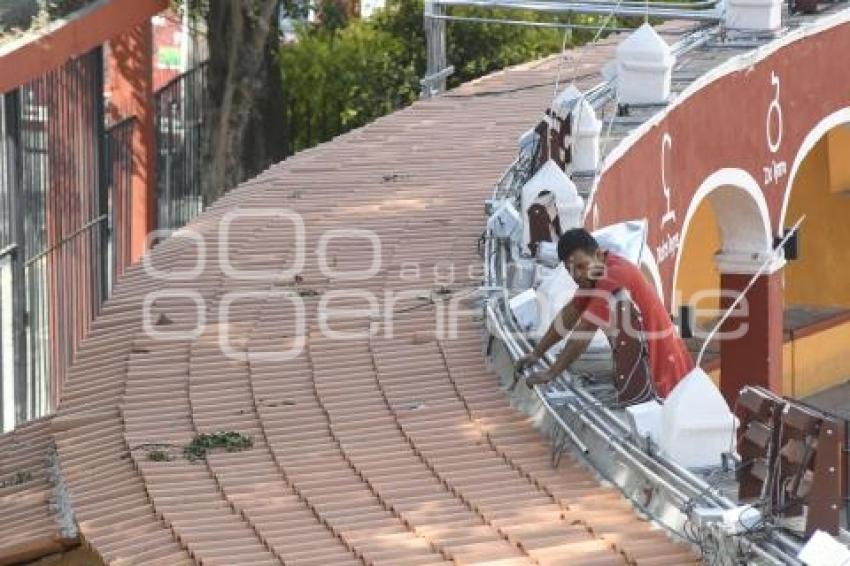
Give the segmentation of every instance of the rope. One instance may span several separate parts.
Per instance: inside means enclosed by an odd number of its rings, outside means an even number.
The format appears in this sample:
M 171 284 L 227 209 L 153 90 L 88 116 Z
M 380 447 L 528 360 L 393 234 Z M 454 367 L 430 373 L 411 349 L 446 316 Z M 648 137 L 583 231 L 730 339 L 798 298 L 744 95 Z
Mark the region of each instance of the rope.
M 696 363 L 696 367 L 701 367 L 701 362 L 707 347 L 713 339 L 715 335 L 722 325 L 728 318 L 732 312 L 740 303 L 769 265 L 774 261 L 777 250 L 781 249 L 790 238 L 795 234 L 806 217 L 805 213 L 798 220 L 764 261 L 743 290 L 726 310 L 709 334 L 701 347 Z
M 561 78 L 561 74 L 565 58 L 567 38 L 570 31 L 569 29 L 565 29 L 563 38 L 562 47 L 557 68 L 552 98 L 553 104 L 557 96 Z M 603 32 L 613 20 L 616 11 L 621 5 L 623 0 L 617 0 L 617 3 L 612 7 L 605 20 L 597 30 L 594 36 L 588 44 L 593 46 L 598 40 Z M 551 122 L 547 119 L 547 138 L 551 137 L 551 131 L 552 127 Z M 576 68 L 579 68 L 581 61 L 581 51 L 576 61 Z M 570 78 L 570 85 L 574 85 L 576 76 Z

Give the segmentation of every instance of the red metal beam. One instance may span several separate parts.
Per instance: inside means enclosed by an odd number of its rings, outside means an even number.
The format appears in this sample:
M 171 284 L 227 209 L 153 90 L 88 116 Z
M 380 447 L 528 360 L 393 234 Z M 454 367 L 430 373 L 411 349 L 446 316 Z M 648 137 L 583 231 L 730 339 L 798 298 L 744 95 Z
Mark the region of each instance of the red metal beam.
M 168 0 L 100 0 L 65 19 L 52 24 L 42 31 L 29 35 L 0 47 L 0 93 L 6 92 L 30 81 L 60 66 L 72 57 L 82 54 L 137 26 L 168 7 Z

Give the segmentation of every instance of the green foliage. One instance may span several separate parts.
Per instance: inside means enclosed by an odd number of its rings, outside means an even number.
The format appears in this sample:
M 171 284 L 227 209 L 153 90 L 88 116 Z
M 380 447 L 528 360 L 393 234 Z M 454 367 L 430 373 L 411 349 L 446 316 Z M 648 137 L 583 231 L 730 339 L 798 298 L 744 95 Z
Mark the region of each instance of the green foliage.
M 411 64 L 419 77 L 423 76 L 426 68 L 426 49 L 425 34 L 423 26 L 423 0 L 387 0 L 386 7 L 375 14 L 372 21 L 375 28 L 388 34 L 401 42 L 403 60 Z
M 560 50 L 563 40 L 563 32 L 554 28 L 534 27 L 494 23 L 466 22 L 452 22 L 447 25 L 447 61 L 455 67 L 455 74 L 449 79 L 449 85 L 454 86 L 505 67 L 534 59 Z M 422 0 L 388 0 L 387 7 L 375 16 L 375 26 L 404 41 L 407 60 L 413 61 L 418 75 L 424 75 L 426 63 Z M 452 10 L 452 15 L 463 17 L 522 20 L 535 22 L 556 21 L 553 16 L 529 11 L 511 10 L 487 10 L 479 8 L 458 8 Z
M 299 28 L 297 42 L 281 48 L 281 60 L 288 138 L 288 154 L 330 139 L 336 135 L 367 123 L 412 101 L 418 95 L 418 76 L 413 65 L 405 60 L 402 41 L 362 21 L 354 21 L 338 30 Z
M 419 78 L 425 75 L 426 55 L 422 0 L 388 0 L 387 6 L 368 21 L 352 20 L 342 28 L 336 24 L 299 28 L 297 42 L 281 48 L 281 62 L 286 104 L 287 150 L 289 154 L 324 141 L 408 104 L 419 96 Z M 563 31 L 558 29 L 489 23 L 453 22 L 448 26 L 447 43 L 448 63 L 455 66 L 455 75 L 448 80 L 451 87 L 508 66 L 535 59 L 560 50 L 564 39 Z M 518 11 L 487 11 L 475 8 L 454 9 L 453 14 L 461 16 L 540 21 L 555 21 L 552 15 Z M 582 42 L 589 38 L 590 32 L 569 34 L 567 44 Z M 334 0 L 324 0 L 323 6 Z
M 342 0 L 320 0 L 316 7 L 318 14 L 318 18 L 322 23 L 323 28 L 330 31 L 338 30 L 346 26 L 348 22 L 348 15 Z
M 147 451 L 147 456 L 148 460 L 155 461 L 170 461 L 174 459 L 170 452 L 165 449 L 161 448 L 152 448 Z
M 560 50 L 563 40 L 563 32 L 553 28 L 542 28 L 492 23 L 475 23 L 459 22 L 448 25 L 447 38 L 448 61 L 455 66 L 455 74 L 450 80 L 450 85 L 455 85 L 487 74 L 502 68 L 541 57 Z M 466 8 L 452 12 L 457 16 L 538 21 L 543 21 L 547 16 L 530 12 L 493 10 L 487 11 L 477 8 Z
M 228 452 L 235 452 L 250 449 L 253 445 L 253 437 L 234 431 L 222 431 L 210 434 L 206 433 L 198 434 L 193 439 L 183 450 L 185 456 L 188 460 L 193 461 L 205 459 L 208 451 L 217 448 L 223 448 Z

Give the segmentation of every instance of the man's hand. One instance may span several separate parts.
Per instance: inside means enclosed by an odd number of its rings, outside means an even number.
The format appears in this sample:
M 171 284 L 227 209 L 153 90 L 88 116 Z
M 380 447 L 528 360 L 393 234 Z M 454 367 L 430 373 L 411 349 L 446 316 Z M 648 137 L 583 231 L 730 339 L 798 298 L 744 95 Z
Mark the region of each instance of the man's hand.
M 513 391 L 516 387 L 523 375 L 523 372 L 531 368 L 540 361 L 540 356 L 536 355 L 534 351 L 531 352 L 517 359 L 514 365 L 514 376 L 512 384 L 508 389 L 508 391 Z
M 514 366 L 515 372 L 520 373 L 532 367 L 540 361 L 540 356 L 537 356 L 533 351 L 516 360 Z
M 544 370 L 539 370 L 532 373 L 526 378 L 526 383 L 529 388 L 532 388 L 536 385 L 542 385 L 547 383 L 551 381 L 556 377 L 548 368 Z

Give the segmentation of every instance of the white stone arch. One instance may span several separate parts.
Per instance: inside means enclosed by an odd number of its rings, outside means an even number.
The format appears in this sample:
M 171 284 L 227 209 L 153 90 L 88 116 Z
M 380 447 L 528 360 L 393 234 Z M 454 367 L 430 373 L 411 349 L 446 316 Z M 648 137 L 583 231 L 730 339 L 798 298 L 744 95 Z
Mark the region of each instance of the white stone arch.
M 785 190 L 776 233 L 780 234 L 785 224 L 787 211 L 795 179 L 802 163 L 817 143 L 831 130 L 841 125 L 850 124 L 850 108 L 843 108 L 825 117 L 806 135 L 797 152 L 790 170 Z
M 687 237 L 690 222 L 703 200 L 708 199 L 714 210 L 717 223 L 720 230 L 721 252 L 728 257 L 740 256 L 747 257 L 756 254 L 761 257 L 772 251 L 772 240 L 769 210 L 761 188 L 755 179 L 745 170 L 734 168 L 724 168 L 715 172 L 705 179 L 692 198 L 683 220 L 680 235 L 680 244 L 676 254 L 672 283 L 670 290 L 670 309 L 676 308 L 676 291 L 682 251 Z

